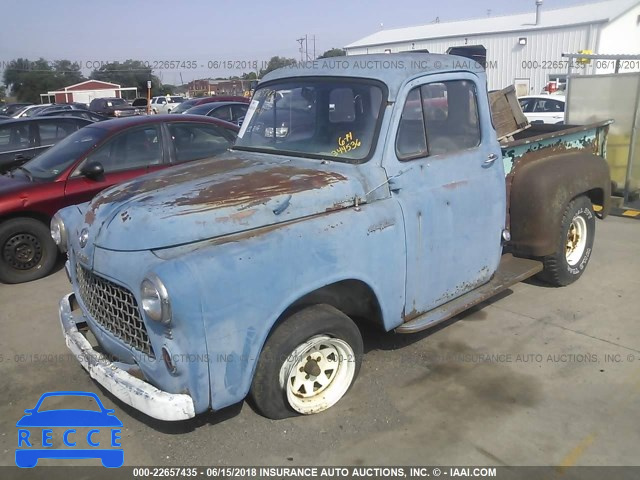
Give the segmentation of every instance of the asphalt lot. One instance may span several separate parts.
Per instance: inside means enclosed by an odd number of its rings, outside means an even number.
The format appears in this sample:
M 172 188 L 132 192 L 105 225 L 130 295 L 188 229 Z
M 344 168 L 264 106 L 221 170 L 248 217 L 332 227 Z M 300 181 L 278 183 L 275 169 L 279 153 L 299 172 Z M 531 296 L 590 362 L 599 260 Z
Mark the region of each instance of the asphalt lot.
M 17 439 L 16 422 L 27 408 L 32 408 L 43 392 L 59 390 L 95 391 L 123 422 L 122 441 L 127 465 L 379 465 L 383 464 L 468 465 L 640 465 L 640 221 L 610 217 L 604 222 L 598 222 L 594 253 L 587 271 L 576 284 L 563 288 L 551 288 L 533 283 L 516 285 L 506 293 L 434 331 L 409 336 L 381 333 L 368 329 L 364 332 L 366 353 L 360 376 L 353 389 L 336 407 L 316 416 L 276 421 L 264 419 L 245 403 L 178 424 L 156 422 L 134 411 L 97 386 L 74 359 L 52 360 L 67 354 L 57 317 L 58 300 L 71 289 L 62 270 L 43 280 L 21 285 L 0 285 L 0 465 L 13 465 Z M 74 461 L 44 461 L 39 464 L 78 464 Z

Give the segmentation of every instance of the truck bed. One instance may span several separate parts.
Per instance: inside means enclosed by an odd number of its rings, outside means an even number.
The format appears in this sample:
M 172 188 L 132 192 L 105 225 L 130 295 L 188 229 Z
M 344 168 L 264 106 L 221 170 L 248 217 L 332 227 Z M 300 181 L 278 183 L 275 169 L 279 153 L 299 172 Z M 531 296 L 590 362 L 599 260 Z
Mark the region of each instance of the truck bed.
M 539 158 L 576 151 L 585 151 L 606 158 L 606 138 L 608 126 L 612 123 L 612 119 L 600 122 L 584 125 L 546 124 L 537 123 L 524 130 L 513 135 L 514 141 L 502 143 L 502 151 L 505 175 L 511 174 L 516 165 L 524 159 L 532 159 Z

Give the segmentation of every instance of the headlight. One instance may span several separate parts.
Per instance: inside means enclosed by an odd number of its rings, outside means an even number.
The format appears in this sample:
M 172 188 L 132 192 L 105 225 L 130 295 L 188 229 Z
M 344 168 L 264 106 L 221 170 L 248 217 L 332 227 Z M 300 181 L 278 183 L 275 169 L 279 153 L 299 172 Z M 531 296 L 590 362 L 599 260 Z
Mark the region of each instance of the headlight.
M 167 324 L 171 321 L 171 314 L 170 303 L 168 293 L 164 285 L 156 275 L 151 274 L 144 279 L 141 284 L 141 297 L 143 310 L 148 317 L 155 321 Z
M 67 252 L 67 235 L 65 226 L 60 216 L 56 213 L 52 219 L 50 224 L 50 228 L 51 236 L 54 241 L 62 253 Z

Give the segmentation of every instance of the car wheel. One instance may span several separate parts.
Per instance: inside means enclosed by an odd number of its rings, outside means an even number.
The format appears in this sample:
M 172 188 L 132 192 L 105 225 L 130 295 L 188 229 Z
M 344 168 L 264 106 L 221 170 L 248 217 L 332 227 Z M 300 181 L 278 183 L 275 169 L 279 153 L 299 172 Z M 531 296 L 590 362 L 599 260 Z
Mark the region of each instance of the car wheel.
M 555 286 L 566 286 L 576 281 L 583 273 L 590 259 L 595 236 L 595 217 L 592 205 L 588 198 L 580 196 L 569 203 L 565 210 L 560 227 L 560 233 L 557 242 L 557 252 L 543 258 L 544 270 L 540 275 L 541 279 Z
M 21 283 L 41 278 L 50 273 L 54 266 L 57 258 L 58 250 L 51 237 L 49 228 L 39 221 L 31 218 L 14 218 L 0 224 L 0 281 L 6 283 Z
M 326 410 L 337 403 L 354 383 L 361 365 L 363 350 L 362 338 L 357 327 L 350 318 L 330 305 L 322 304 L 308 307 L 293 314 L 277 326 L 267 340 L 259 358 L 251 388 L 250 397 L 257 409 L 265 416 L 272 419 L 280 419 L 301 414 L 313 414 Z

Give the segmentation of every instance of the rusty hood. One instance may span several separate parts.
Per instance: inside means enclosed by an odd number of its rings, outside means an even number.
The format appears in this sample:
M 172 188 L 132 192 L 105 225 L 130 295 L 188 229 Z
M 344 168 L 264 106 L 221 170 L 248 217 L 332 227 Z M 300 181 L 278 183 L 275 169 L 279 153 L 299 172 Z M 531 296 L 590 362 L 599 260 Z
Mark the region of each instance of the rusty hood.
M 104 191 L 89 203 L 84 214 L 84 223 L 95 246 L 115 250 L 129 251 L 155 249 L 190 243 L 323 213 L 352 206 L 356 196 L 364 199 L 365 185 L 356 168 L 352 165 L 246 152 L 230 152 L 222 156 L 182 165 L 141 177 Z

